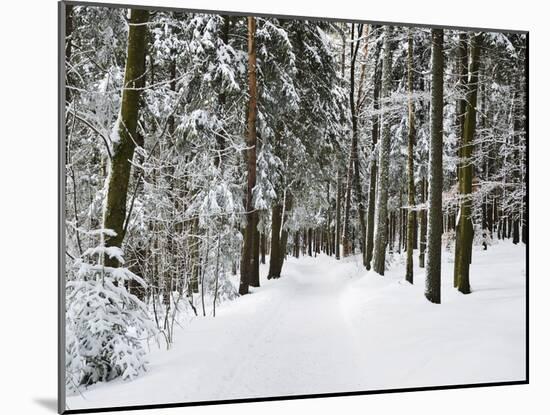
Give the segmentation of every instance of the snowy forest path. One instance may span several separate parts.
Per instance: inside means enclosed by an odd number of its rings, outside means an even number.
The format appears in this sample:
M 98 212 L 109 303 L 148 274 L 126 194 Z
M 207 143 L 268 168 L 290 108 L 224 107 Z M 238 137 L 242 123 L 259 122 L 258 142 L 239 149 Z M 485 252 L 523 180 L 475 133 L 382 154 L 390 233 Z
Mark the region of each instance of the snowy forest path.
M 263 322 L 257 332 L 250 331 L 246 349 L 250 351 L 245 365 L 240 365 L 221 392 L 221 396 L 228 396 L 233 384 L 250 385 L 249 394 L 258 390 L 258 382 L 264 383 L 266 391 L 273 389 L 273 385 L 278 385 L 280 395 L 332 392 L 359 390 L 366 374 L 361 368 L 363 357 L 342 305 L 342 296 L 346 291 L 348 278 L 339 273 L 334 273 L 324 261 L 317 261 L 313 258 L 304 258 L 299 260 L 291 260 L 293 263 L 280 279 L 268 282 L 266 288 L 277 300 L 264 305 L 259 309 Z M 258 320 L 254 315 L 255 311 L 250 309 L 249 321 Z
M 473 263 L 475 291 L 466 297 L 452 288 L 452 253 L 444 251 L 443 271 L 445 276 L 443 304 L 435 305 L 425 301 L 423 294 L 424 271 L 415 266 L 415 285 L 404 282 L 404 263 L 401 257 L 396 258 L 384 277 L 364 270 L 359 255 L 338 261 L 325 255 L 287 259 L 280 279 L 266 280 L 267 265 L 261 265 L 261 287 L 251 289 L 252 293 L 224 303 L 217 309 L 216 316 L 198 317 L 176 330 L 175 342 L 170 350 L 152 348 L 149 357 L 148 372 L 130 382 L 116 380 L 82 390 L 83 396 L 76 394 L 68 397 L 68 405 L 77 408 L 97 407 L 99 402 L 115 406 L 189 402 L 358 391 L 443 384 L 458 384 L 521 379 L 525 371 L 525 249 L 519 249 L 510 243 L 502 243 L 486 251 L 476 250 Z M 441 351 L 435 357 L 431 350 Z

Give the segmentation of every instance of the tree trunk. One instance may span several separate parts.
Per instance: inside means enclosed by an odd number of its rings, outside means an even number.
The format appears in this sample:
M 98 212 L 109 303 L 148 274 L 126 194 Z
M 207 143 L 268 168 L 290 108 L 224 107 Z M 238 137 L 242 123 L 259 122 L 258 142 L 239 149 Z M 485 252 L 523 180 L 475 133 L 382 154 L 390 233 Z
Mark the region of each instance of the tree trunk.
M 427 208 L 421 208 L 423 209 L 419 212 L 420 216 L 420 225 L 419 260 L 419 267 L 424 268 L 425 264 L 426 235 L 427 231 Z M 422 178 L 421 198 L 420 202 L 422 204 L 426 203 L 427 186 L 426 179 Z
M 256 231 L 256 223 L 253 202 L 253 192 L 256 182 L 256 123 L 257 101 L 256 64 L 256 49 L 255 40 L 256 22 L 254 17 L 248 17 L 248 88 L 249 92 L 248 107 L 247 133 L 246 142 L 247 148 L 246 152 L 247 166 L 247 182 L 246 203 L 245 207 L 246 211 L 246 225 L 243 250 L 241 262 L 241 276 L 239 289 L 239 293 L 242 295 L 249 293 L 249 285 L 252 278 L 254 265 L 254 242 Z
M 271 241 L 270 261 L 269 268 L 267 279 L 278 278 L 280 275 L 279 263 L 281 262 L 281 257 L 284 255 L 281 251 L 280 231 L 281 227 L 282 219 L 282 204 L 278 203 L 272 207 Z
M 354 169 L 353 174 L 354 189 L 357 203 L 357 210 L 359 218 L 359 237 L 360 245 L 363 255 L 363 264 L 366 265 L 364 252 L 365 252 L 366 227 L 364 206 L 360 174 L 360 168 L 358 146 L 358 122 L 357 107 L 360 107 L 361 92 L 358 93 L 357 104 L 355 98 L 355 68 L 360 41 L 360 37 L 363 32 L 363 25 L 359 23 L 357 31 L 358 39 L 355 43 L 355 48 L 352 47 L 353 54 L 351 62 L 350 73 L 350 106 L 352 122 L 352 139 L 351 158 L 353 162 Z M 366 56 L 368 42 L 365 41 L 365 46 L 364 51 Z M 360 88 L 362 87 L 362 83 L 360 83 Z M 352 34 L 352 41 L 354 39 Z
M 337 185 L 336 213 L 335 238 L 334 244 L 335 254 L 336 259 L 339 260 L 340 258 L 341 228 L 341 207 L 342 191 L 341 174 L 338 170 Z
M 468 47 L 467 34 L 462 32 L 459 36 L 458 52 L 457 56 L 458 76 L 458 89 L 461 95 L 466 95 L 467 91 L 466 91 L 468 80 Z M 457 101 L 457 115 L 458 135 L 460 139 L 457 151 L 457 155 L 459 160 L 463 157 L 462 143 L 464 132 L 464 121 L 466 109 L 466 98 L 459 98 Z M 461 250 L 462 246 L 459 242 L 462 238 L 460 234 L 461 228 L 459 226 L 455 233 L 455 241 L 454 280 L 454 287 L 458 287 L 458 269 L 460 262 Z M 460 181 L 460 162 L 457 165 L 457 181 Z
M 375 213 L 376 199 L 377 161 L 374 153 L 379 135 L 379 116 L 377 113 L 380 107 L 380 95 L 381 73 L 380 66 L 378 63 L 380 51 L 380 47 L 376 48 L 375 63 L 374 87 L 373 92 L 373 108 L 375 113 L 372 117 L 372 136 L 369 178 L 368 204 L 367 211 L 367 223 L 365 257 L 365 266 L 367 270 L 371 270 L 371 266 L 374 244 Z
M 522 160 L 519 149 L 520 141 L 520 137 L 522 130 L 522 121 L 523 117 L 522 110 L 522 106 L 520 102 L 520 92 L 521 84 L 519 75 L 517 75 L 516 86 L 516 90 L 514 100 L 514 135 L 513 139 L 514 149 L 513 157 L 516 165 L 513 174 L 514 186 L 520 189 L 522 188 L 521 178 Z M 513 210 L 512 231 L 513 244 L 518 244 L 520 241 L 520 233 L 521 207 L 519 206 Z
M 442 29 L 432 29 L 432 77 L 431 100 L 431 132 L 429 166 L 428 220 L 427 239 L 427 247 L 428 253 L 427 258 L 425 295 L 428 300 L 438 305 L 441 301 L 441 245 L 442 223 L 442 195 L 443 175 L 442 158 L 443 136 L 443 84 L 444 72 L 443 49 L 444 34 Z
M 254 222 L 255 222 L 254 226 L 256 229 L 254 236 L 253 255 L 253 260 L 251 276 L 250 284 L 248 285 L 255 287 L 259 287 L 260 285 L 259 269 L 260 259 L 260 233 L 257 229 L 258 219 L 258 213 L 256 210 L 254 213 Z
M 481 35 L 473 35 L 470 51 L 470 60 L 468 86 L 468 91 L 466 97 L 466 110 L 461 147 L 461 156 L 459 166 L 459 190 L 461 198 L 457 234 L 458 238 L 455 245 L 455 273 L 454 278 L 455 284 L 459 291 L 465 294 L 470 293 L 469 270 L 471 261 L 474 232 L 472 220 L 472 200 L 471 196 L 472 190 L 473 168 L 472 162 L 473 140 L 475 130 L 479 61 Z
M 266 237 L 265 232 L 263 232 L 261 233 L 260 242 L 260 260 L 261 264 L 265 264 L 266 262 L 265 258 L 266 254 Z
M 415 121 L 414 114 L 414 103 L 412 98 L 413 90 L 413 38 L 411 30 L 409 28 L 408 39 L 408 63 L 407 67 L 408 99 L 408 161 L 407 165 L 408 183 L 408 191 L 407 230 L 407 235 L 406 240 L 407 245 L 406 252 L 406 279 L 409 283 L 413 284 L 413 257 L 415 220 L 413 207 L 415 204 L 414 166 Z
M 384 108 L 385 112 L 382 113 L 382 132 L 378 158 L 378 187 L 375 216 L 374 254 L 373 252 L 374 265 L 373 270 L 383 276 L 385 268 L 385 260 L 387 240 L 388 191 L 390 140 L 390 117 L 387 112 L 389 108 Z M 392 69 L 391 66 L 391 51 L 390 46 L 391 26 L 385 26 L 384 48 L 384 52 L 382 74 L 382 84 L 381 95 L 383 99 L 388 98 L 390 94 Z M 387 107 L 387 103 L 384 103 L 383 107 Z
M 285 215 L 287 218 L 292 208 L 292 195 L 287 193 L 284 199 L 284 215 L 283 212 L 283 204 L 276 204 L 272 209 L 272 240 L 271 247 L 270 266 L 268 274 L 268 279 L 280 277 L 286 254 L 288 239 L 288 230 L 284 227 Z
M 124 237 L 124 226 L 126 218 L 126 209 L 128 188 L 131 169 L 131 162 L 133 158 L 136 141 L 136 136 L 140 98 L 140 90 L 144 85 L 146 39 L 147 21 L 150 14 L 147 10 L 132 9 L 130 16 L 130 26 L 128 35 L 127 58 L 119 117 L 116 126 L 118 140 L 113 142 L 113 147 L 103 224 L 103 228 L 113 230 L 117 235 L 106 237 L 105 243 L 106 247 L 121 247 Z M 119 265 L 115 258 L 105 257 L 104 265 L 115 267 Z

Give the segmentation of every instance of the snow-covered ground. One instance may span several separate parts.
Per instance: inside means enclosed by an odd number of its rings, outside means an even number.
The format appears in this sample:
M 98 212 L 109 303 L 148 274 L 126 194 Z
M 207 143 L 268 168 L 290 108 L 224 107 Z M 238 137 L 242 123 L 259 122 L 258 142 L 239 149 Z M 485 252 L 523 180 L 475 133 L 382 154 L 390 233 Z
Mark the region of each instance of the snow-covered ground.
M 526 318 L 525 275 L 526 259 L 524 246 L 501 242 L 485 251 L 475 248 L 471 273 L 472 294 L 465 296 L 452 289 L 452 254 L 444 251 L 442 267 L 442 305 L 430 304 L 423 296 L 424 270 L 417 267 L 417 251 L 415 251 L 415 282 L 412 286 L 404 281 L 404 257 L 397 257 L 384 277 L 364 270 L 358 256 L 339 261 L 324 255 L 313 258 L 287 259 L 280 280 L 262 280 L 260 288 L 254 289 L 252 294 L 227 303 L 218 308 L 216 317 L 197 318 L 178 332 L 173 349 L 151 351 L 147 373 L 131 382 L 117 381 L 93 386 L 67 398 L 67 406 L 71 409 L 290 395 L 521 380 L 525 380 L 525 322 Z M 264 278 L 268 269 L 262 265 L 261 273 Z

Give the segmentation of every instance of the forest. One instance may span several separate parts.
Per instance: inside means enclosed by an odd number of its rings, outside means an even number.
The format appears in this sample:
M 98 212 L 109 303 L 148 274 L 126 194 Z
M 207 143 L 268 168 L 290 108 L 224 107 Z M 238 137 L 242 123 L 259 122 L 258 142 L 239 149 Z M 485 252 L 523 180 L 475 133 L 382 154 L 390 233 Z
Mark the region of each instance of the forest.
M 343 290 L 358 302 L 385 281 L 394 281 L 378 294 L 385 297 L 400 289 L 387 313 L 409 313 L 407 300 L 428 314 L 448 317 L 464 323 L 483 310 L 481 297 L 508 280 L 491 270 L 512 257 L 517 259 L 509 280 L 520 285 L 510 322 L 503 313 L 501 323 L 513 331 L 513 345 L 523 342 L 526 250 L 528 239 L 527 178 L 526 34 L 352 22 L 69 5 L 65 9 L 64 161 L 65 177 L 65 380 L 76 406 L 83 405 L 79 396 L 95 384 L 150 376 L 157 366 L 148 371 L 148 354 L 158 364 L 172 349 L 186 365 L 199 356 L 188 352 L 204 326 L 212 331 L 193 351 L 209 353 L 229 326 L 215 321 L 238 320 L 237 333 L 218 352 L 243 347 L 234 339 L 260 335 L 264 325 L 298 324 L 287 314 L 252 323 L 268 310 L 283 314 L 284 298 L 296 295 L 294 318 L 322 318 L 332 296 Z M 220 390 L 203 398 L 265 396 L 266 390 L 231 390 L 220 384 Z M 315 292 L 315 273 L 325 270 L 330 283 Z M 382 305 L 371 314 L 393 326 L 404 317 L 384 318 Z M 332 384 L 317 385 L 310 376 L 304 382 L 318 386 L 307 394 L 333 390 Z M 235 366 L 246 365 L 248 350 L 235 357 Z M 352 385 L 342 383 L 342 388 L 366 389 L 360 378 Z M 275 391 L 282 394 L 305 392 L 298 386 Z M 325 336 L 340 337 L 340 321 Z M 323 321 L 313 322 L 319 326 L 310 340 L 319 340 Z M 179 401 L 195 399 L 184 394 L 165 398 Z M 261 308 L 261 301 L 280 301 L 280 305 Z M 314 293 L 326 299 L 318 308 Z M 249 313 L 237 312 L 240 305 L 249 307 Z M 292 373 L 279 369 L 281 378 Z M 484 327 L 493 330 L 492 319 Z

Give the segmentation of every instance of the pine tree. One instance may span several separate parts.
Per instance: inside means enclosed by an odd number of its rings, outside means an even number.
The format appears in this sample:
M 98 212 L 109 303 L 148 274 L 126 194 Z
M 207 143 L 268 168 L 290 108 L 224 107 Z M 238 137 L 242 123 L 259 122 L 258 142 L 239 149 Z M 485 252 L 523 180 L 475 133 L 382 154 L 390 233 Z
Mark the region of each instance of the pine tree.
M 475 131 L 479 62 L 481 34 L 472 35 L 471 41 L 469 65 L 468 90 L 466 97 L 466 113 L 464 119 L 464 125 L 460 151 L 459 176 L 459 189 L 461 197 L 460 214 L 458 222 L 455 259 L 455 275 L 454 280 L 459 291 L 465 294 L 470 293 L 469 270 L 471 261 L 474 232 L 472 214 L 472 183 L 474 170 L 472 158 L 473 146 L 473 139 Z
M 382 73 L 382 86 L 381 90 L 382 106 L 383 112 L 381 141 L 379 145 L 378 164 L 378 178 L 377 182 L 378 188 L 375 213 L 374 246 L 373 258 L 374 262 L 373 269 L 376 272 L 384 276 L 388 226 L 387 224 L 388 210 L 388 189 L 390 146 L 390 116 L 388 108 L 388 99 L 390 95 L 392 71 L 391 62 L 392 54 L 390 42 L 391 30 L 391 26 L 386 26 L 385 30 Z
M 407 214 L 407 245 L 406 280 L 412 284 L 413 282 L 413 253 L 414 241 L 415 213 L 412 207 L 415 205 L 414 163 L 414 152 L 415 134 L 414 103 L 412 98 L 413 90 L 413 36 L 409 28 L 408 39 L 408 54 L 407 71 L 408 91 L 409 95 L 408 100 L 408 161 L 407 166 L 408 188 L 408 204 L 409 208 Z
M 442 29 L 432 29 L 432 76 L 431 99 L 431 129 L 429 171 L 428 210 L 427 243 L 426 286 L 425 295 L 428 300 L 438 305 L 441 301 L 441 245 L 442 223 L 442 197 L 443 175 L 442 157 L 443 145 L 443 84 L 444 64 L 443 47 L 444 35 Z
M 377 177 L 378 173 L 377 168 L 377 158 L 375 152 L 380 132 L 379 117 L 378 112 L 380 108 L 381 70 L 379 62 L 380 47 L 377 47 L 375 58 L 375 68 L 373 94 L 373 105 L 374 115 L 372 116 L 371 145 L 371 158 L 369 174 L 370 177 L 369 182 L 367 218 L 366 246 L 365 253 L 365 266 L 367 270 L 371 270 L 371 265 L 374 246 L 374 230 L 376 226 L 375 219 L 376 195 Z
M 247 129 L 246 145 L 247 145 L 246 155 L 247 167 L 247 185 L 245 211 L 246 211 L 246 224 L 241 264 L 241 276 L 239 288 L 239 294 L 243 295 L 249 293 L 249 287 L 254 271 L 254 241 L 256 233 L 257 215 L 253 203 L 253 193 L 256 182 L 256 124 L 257 102 L 256 61 L 256 46 L 255 42 L 256 22 L 255 17 L 248 17 L 248 91 L 249 95 L 248 102 Z

